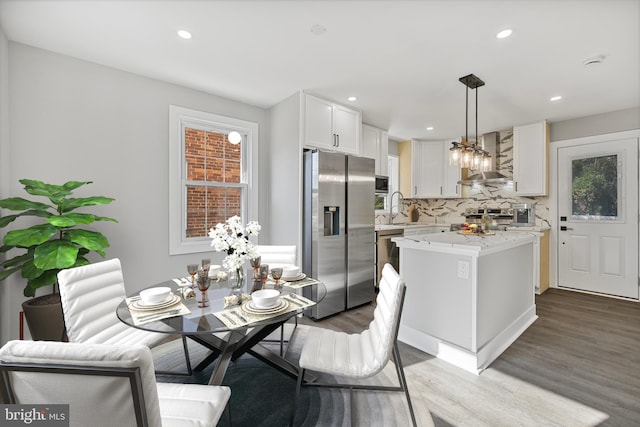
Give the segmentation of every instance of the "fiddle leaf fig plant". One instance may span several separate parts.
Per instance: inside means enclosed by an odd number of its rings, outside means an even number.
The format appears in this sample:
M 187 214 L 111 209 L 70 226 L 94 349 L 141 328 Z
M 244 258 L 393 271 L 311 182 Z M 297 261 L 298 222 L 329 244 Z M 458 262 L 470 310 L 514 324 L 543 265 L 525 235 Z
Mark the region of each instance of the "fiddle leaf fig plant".
M 90 213 L 72 212 L 79 208 L 111 203 L 115 199 L 101 196 L 78 198 L 71 197 L 74 190 L 93 182 L 89 181 L 69 181 L 62 185 L 48 184 L 37 180 L 23 179 L 18 182 L 24 185 L 24 191 L 33 196 L 41 196 L 48 199 L 49 204 L 18 197 L 13 197 L 0 200 L 0 208 L 20 212 L 0 217 L 0 227 L 5 227 L 20 217 L 40 217 L 43 223 L 33 225 L 27 228 L 11 230 L 4 235 L 0 252 L 6 252 L 15 248 L 22 249 L 26 252 L 1 262 L 0 281 L 19 271 L 22 277 L 28 280 L 23 294 L 28 297 L 34 297 L 37 289 L 51 284 L 56 293 L 57 274 L 60 270 L 88 264 L 87 254 L 94 252 L 105 257 L 105 248 L 110 247 L 107 238 L 100 232 L 78 227 L 100 221 L 118 222 L 113 218 L 98 216 Z

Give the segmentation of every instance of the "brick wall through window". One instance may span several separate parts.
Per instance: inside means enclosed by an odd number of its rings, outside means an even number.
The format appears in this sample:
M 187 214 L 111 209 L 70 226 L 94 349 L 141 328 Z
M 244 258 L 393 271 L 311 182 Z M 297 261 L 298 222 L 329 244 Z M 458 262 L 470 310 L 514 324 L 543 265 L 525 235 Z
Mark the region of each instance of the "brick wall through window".
M 185 234 L 186 238 L 206 236 L 210 228 L 234 215 L 241 215 L 241 206 L 242 190 L 231 185 L 241 183 L 242 177 L 241 163 L 242 143 L 234 145 L 229 143 L 226 134 L 190 128 L 186 128 L 184 138 L 187 190 L 186 227 Z

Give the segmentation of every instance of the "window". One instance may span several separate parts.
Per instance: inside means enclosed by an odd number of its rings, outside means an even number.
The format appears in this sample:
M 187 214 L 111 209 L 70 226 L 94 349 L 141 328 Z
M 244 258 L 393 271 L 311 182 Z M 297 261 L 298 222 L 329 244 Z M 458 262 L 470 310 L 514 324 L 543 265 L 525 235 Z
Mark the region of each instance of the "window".
M 210 228 L 232 216 L 239 215 L 245 223 L 257 217 L 257 191 L 251 191 L 256 174 L 251 173 L 252 158 L 257 158 L 257 124 L 240 120 L 192 110 L 170 105 L 170 193 L 169 197 L 170 243 L 170 255 L 211 251 L 210 240 L 207 234 Z M 229 143 L 228 134 L 233 131 L 238 132 L 242 137 L 239 144 Z
M 617 155 L 610 155 L 576 159 L 572 161 L 572 220 L 617 220 L 619 207 L 618 163 Z

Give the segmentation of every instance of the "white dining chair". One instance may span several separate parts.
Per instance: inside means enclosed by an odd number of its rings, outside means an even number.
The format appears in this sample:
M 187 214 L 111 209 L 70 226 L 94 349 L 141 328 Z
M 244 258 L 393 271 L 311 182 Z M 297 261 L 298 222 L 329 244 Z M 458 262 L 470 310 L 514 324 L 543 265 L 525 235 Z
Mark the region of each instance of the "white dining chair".
M 117 306 L 126 298 L 126 294 L 120 260 L 115 258 L 113 259 L 60 271 L 57 275 L 66 330 L 70 342 L 87 343 L 120 344 L 141 344 L 152 348 L 176 338 L 175 335 L 145 331 L 128 326 L 117 318 L 116 311 Z M 159 374 L 180 374 L 191 375 L 192 371 L 186 339 L 183 335 L 182 340 L 187 370 L 186 373 L 158 371 Z
M 68 425 L 72 427 L 185 426 L 213 427 L 226 411 L 229 424 L 231 420 L 229 405 L 231 391 L 228 387 L 196 384 L 156 383 L 153 361 L 149 347 L 134 344 L 118 345 L 13 340 L 0 347 L 0 391 L 4 402 L 9 404 L 68 405 Z
M 311 326 L 302 347 L 299 363 L 299 370 L 291 424 L 293 425 L 297 406 L 302 386 L 311 387 L 345 388 L 353 393 L 354 389 L 404 392 L 413 424 L 416 427 L 416 421 L 398 348 L 397 337 L 405 294 L 405 283 L 390 264 L 385 264 L 382 271 L 374 316 L 367 329 L 360 333 L 350 334 Z M 303 379 L 307 370 L 324 373 L 350 380 L 369 378 L 381 372 L 390 360 L 393 360 L 398 378 L 399 386 L 370 385 L 366 384 L 315 381 L 307 383 Z M 355 425 L 355 411 L 353 405 L 353 395 L 351 395 L 351 407 L 352 425 Z
M 262 264 L 268 264 L 269 268 L 280 267 L 291 265 L 296 266 L 296 255 L 297 249 L 296 245 L 256 245 L 256 252 L 260 255 Z M 284 355 L 284 344 L 289 342 L 289 340 L 285 340 L 285 324 L 283 324 L 280 329 L 280 338 L 277 340 L 268 338 L 263 341 L 269 342 L 280 342 L 280 355 Z M 292 335 L 297 327 L 298 324 L 297 317 L 294 317 L 294 324 L 290 331 L 287 331 L 287 335 Z
M 288 265 L 296 265 L 296 245 L 256 245 L 256 251 L 261 257 L 261 263 L 270 265 L 268 267 L 280 267 Z

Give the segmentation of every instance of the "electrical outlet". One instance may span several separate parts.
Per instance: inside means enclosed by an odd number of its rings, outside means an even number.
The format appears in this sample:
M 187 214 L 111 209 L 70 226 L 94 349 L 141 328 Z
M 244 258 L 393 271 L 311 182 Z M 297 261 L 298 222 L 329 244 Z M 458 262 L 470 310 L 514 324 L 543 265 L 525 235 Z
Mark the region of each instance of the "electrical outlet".
M 457 274 L 458 278 L 467 279 L 469 278 L 469 271 L 470 265 L 469 267 L 469 262 L 465 261 L 458 261 L 458 272 Z

